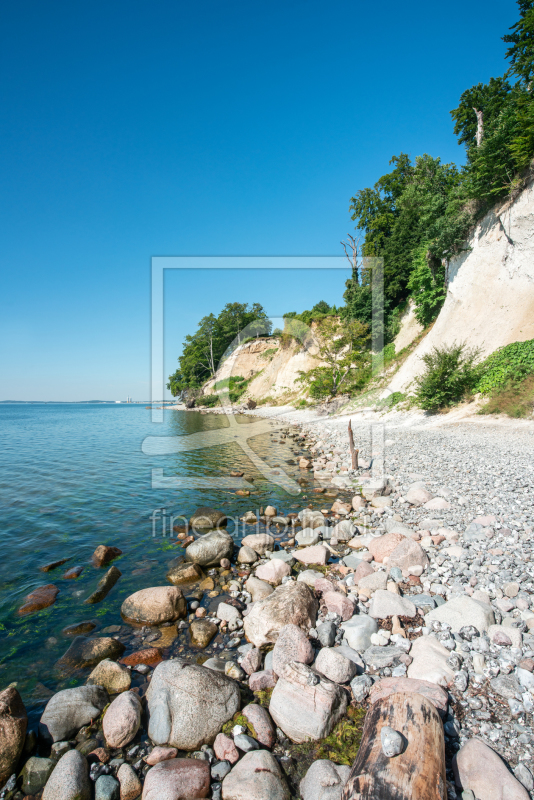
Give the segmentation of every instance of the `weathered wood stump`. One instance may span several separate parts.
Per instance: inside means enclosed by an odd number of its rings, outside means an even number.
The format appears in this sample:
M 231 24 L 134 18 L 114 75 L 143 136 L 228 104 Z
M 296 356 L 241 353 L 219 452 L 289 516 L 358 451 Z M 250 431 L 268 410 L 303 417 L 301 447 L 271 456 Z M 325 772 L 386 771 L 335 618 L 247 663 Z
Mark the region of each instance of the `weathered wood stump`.
M 342 795 L 342 800 L 446 800 L 445 751 L 443 725 L 436 708 L 421 695 L 413 693 L 395 693 L 371 706 L 366 715 L 360 748 Z M 381 730 L 383 726 L 388 726 L 403 734 L 407 742 L 403 752 L 392 758 L 386 757 L 382 751 Z

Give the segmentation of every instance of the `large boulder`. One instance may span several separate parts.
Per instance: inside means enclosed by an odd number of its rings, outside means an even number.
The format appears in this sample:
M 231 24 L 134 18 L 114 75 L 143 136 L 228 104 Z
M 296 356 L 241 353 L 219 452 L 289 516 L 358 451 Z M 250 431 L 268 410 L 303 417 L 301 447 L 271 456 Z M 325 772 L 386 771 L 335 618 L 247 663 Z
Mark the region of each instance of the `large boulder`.
M 216 671 L 196 664 L 191 664 L 179 659 L 161 662 L 154 670 L 147 694 L 149 717 L 148 734 L 156 745 L 168 744 L 183 750 L 196 750 L 203 744 L 211 744 L 225 723 L 239 710 L 240 698 L 239 686 L 235 681 Z
M 189 800 L 189 798 L 204 798 L 208 796 L 210 785 L 210 769 L 209 762 L 196 759 L 175 758 L 170 760 L 165 760 L 155 765 L 146 775 L 142 796 L 142 800 Z
M 84 726 L 94 719 L 98 718 L 101 712 L 109 701 L 107 692 L 100 686 L 91 686 L 87 685 L 64 690 L 55 694 L 49 701 L 40 720 L 40 732 L 43 737 L 54 742 L 69 740 Z
M 10 687 L 0 692 L 0 787 L 7 780 L 16 769 L 24 744 L 27 726 L 27 713 L 19 693 L 16 688 Z
M 348 779 L 352 767 L 343 765 L 339 765 L 327 759 L 319 759 L 313 763 L 300 783 L 300 795 L 303 800 L 340 800 L 343 788 Z
M 493 610 L 488 604 L 464 595 L 464 596 L 454 598 L 432 610 L 425 617 L 425 624 L 435 620 L 449 624 L 453 633 L 457 633 L 462 627 L 472 625 L 481 633 L 487 631 L 495 622 Z
M 201 507 L 196 510 L 191 517 L 189 523 L 194 530 L 210 530 L 224 526 L 227 524 L 227 517 L 223 512 L 210 507 Z
M 21 788 L 25 795 L 35 795 L 43 789 L 56 765 L 53 759 L 31 756 L 25 764 L 21 773 L 22 779 L 22 784 Z
M 316 676 L 307 665 L 294 662 L 286 666 L 284 673 L 275 686 L 270 700 L 269 711 L 275 723 L 293 742 L 302 743 L 311 739 L 315 741 L 322 739 L 329 735 L 337 721 L 343 716 L 347 707 L 347 694 L 343 688 L 324 678 L 315 683 Z
M 483 800 L 529 800 L 530 795 L 523 786 L 508 769 L 498 754 L 479 739 L 475 738 L 469 740 L 454 757 L 453 762 L 456 783 L 466 792 L 470 790 L 476 798 Z
M 377 563 L 382 563 L 385 558 L 390 556 L 405 537 L 402 533 L 387 533 L 383 535 L 370 540 L 368 548 L 374 559 Z
M 273 650 L 272 663 L 273 671 L 279 676 L 283 675 L 287 664 L 294 661 L 302 663 L 311 664 L 314 659 L 314 650 L 311 644 L 303 630 L 294 624 L 289 624 L 281 628 Z
M 166 622 L 173 622 L 186 616 L 187 610 L 187 603 L 180 588 L 171 586 L 158 586 L 140 590 L 129 596 L 122 604 L 121 613 L 125 620 L 139 624 L 152 625 L 160 625 Z
M 88 637 L 78 636 L 73 640 L 71 645 L 58 662 L 58 666 L 62 668 L 73 669 L 92 667 L 96 665 L 104 659 L 115 659 L 120 657 L 124 652 L 125 648 L 124 644 L 111 637 L 86 638 Z
M 264 750 L 256 750 L 245 754 L 243 758 L 238 762 L 224 779 L 222 785 L 222 800 L 289 800 L 290 794 L 280 766 L 272 754 Z
M 185 553 L 187 561 L 189 561 L 200 566 L 219 566 L 220 562 L 223 558 L 231 558 L 233 553 L 234 541 L 230 535 L 226 531 L 218 530 L 199 538 L 190 544 L 186 549 Z
M 70 750 L 63 755 L 57 764 L 47 782 L 41 800 L 91 800 L 92 792 L 88 771 L 88 765 L 84 756 L 77 750 Z
M 133 740 L 139 729 L 141 722 L 142 705 L 138 695 L 129 691 L 121 694 L 113 700 L 105 713 L 102 726 L 107 745 L 112 748 L 122 748 Z
M 318 608 L 318 603 L 309 587 L 304 583 L 291 581 L 277 588 L 274 592 L 266 598 L 255 603 L 250 612 L 244 619 L 244 629 L 247 639 L 257 647 L 276 642 L 280 631 L 285 625 L 292 624 L 300 628 L 307 634 L 310 628 L 314 627 L 316 620 Z

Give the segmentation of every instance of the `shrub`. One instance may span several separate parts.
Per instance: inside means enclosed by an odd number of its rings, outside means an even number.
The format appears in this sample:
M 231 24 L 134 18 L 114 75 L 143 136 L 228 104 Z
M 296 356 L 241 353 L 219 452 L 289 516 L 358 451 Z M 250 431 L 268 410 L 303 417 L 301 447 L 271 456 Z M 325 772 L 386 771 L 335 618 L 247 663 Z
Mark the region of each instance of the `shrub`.
M 199 406 L 209 407 L 213 407 L 219 404 L 220 400 L 219 395 L 215 394 L 210 394 L 208 395 L 202 396 L 196 399 L 196 405 Z
M 459 344 L 454 344 L 440 348 L 435 347 L 421 358 L 425 365 L 425 372 L 416 379 L 416 402 L 424 410 L 435 412 L 455 404 L 473 392 L 480 375 L 480 368 L 474 364 L 479 356 L 479 351 L 475 349 L 467 349 L 465 343 Z
M 495 392 L 519 383 L 530 375 L 534 374 L 534 339 L 523 342 L 515 342 L 499 349 L 490 355 L 481 365 L 481 375 L 475 390 L 485 395 L 490 395 Z
M 531 375 L 521 382 L 517 384 L 511 384 L 506 388 L 494 393 L 486 404 L 479 412 L 481 414 L 504 413 L 513 418 L 519 418 L 532 416 L 534 412 L 534 376 Z
M 440 263 L 433 276 L 427 258 L 428 246 L 425 242 L 416 251 L 412 263 L 412 270 L 408 284 L 415 304 L 415 317 L 422 326 L 426 328 L 436 319 L 443 304 L 446 294 L 446 289 L 444 285 L 444 269 Z

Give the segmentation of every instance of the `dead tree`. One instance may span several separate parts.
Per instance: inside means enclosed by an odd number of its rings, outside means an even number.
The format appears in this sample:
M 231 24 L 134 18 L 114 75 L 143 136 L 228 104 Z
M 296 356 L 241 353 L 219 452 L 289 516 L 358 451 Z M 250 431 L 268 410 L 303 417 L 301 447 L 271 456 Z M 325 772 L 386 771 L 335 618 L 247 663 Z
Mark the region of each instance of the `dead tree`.
M 476 139 L 477 147 L 481 146 L 484 134 L 483 112 L 474 108 L 473 109 L 477 118 L 477 126 Z

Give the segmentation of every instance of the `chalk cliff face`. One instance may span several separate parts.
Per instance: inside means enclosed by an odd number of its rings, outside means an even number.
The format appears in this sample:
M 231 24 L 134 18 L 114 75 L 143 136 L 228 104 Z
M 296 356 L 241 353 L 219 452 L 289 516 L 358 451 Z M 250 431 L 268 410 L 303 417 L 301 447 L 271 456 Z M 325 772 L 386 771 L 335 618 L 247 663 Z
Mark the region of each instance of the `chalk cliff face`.
M 481 220 L 468 243 L 469 250 L 452 260 L 449 266 L 447 296 L 439 316 L 431 329 L 393 378 L 389 386 L 389 391 L 405 391 L 423 367 L 421 357 L 433 347 L 456 342 L 466 342 L 468 346 L 479 348 L 484 356 L 507 344 L 534 338 L 534 184 L 530 184 L 515 200 L 494 209 Z

